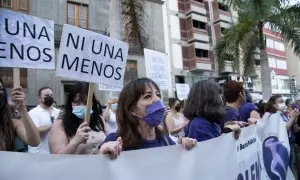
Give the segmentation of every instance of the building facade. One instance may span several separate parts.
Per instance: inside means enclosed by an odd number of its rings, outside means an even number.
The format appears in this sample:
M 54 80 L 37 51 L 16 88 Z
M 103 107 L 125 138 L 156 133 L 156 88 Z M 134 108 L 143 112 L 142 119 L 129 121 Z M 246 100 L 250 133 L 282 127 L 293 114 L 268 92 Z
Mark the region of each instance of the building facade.
M 0 0 L 0 6 L 8 9 L 51 20 L 55 22 L 55 42 L 56 58 L 58 53 L 63 24 L 70 24 L 91 30 L 101 34 L 110 35 L 115 38 L 126 41 L 123 36 L 122 5 L 119 0 L 33 0 Z M 21 69 L 21 86 L 24 87 L 27 97 L 27 105 L 32 106 L 37 105 L 37 92 L 40 87 L 47 86 L 53 88 L 55 95 L 55 99 L 58 105 L 63 105 L 67 94 L 76 82 L 71 80 L 59 78 L 55 77 L 55 70 Z M 162 12 L 162 7 L 163 1 L 157 0 L 147 0 L 144 5 L 146 25 L 145 31 L 149 38 L 146 44 L 146 48 L 155 50 L 165 52 L 164 39 L 164 34 L 161 27 L 163 27 Z M 125 84 L 134 79 L 145 76 L 145 63 L 142 49 L 131 44 L 127 63 L 124 82 Z M 0 67 L 0 76 L 3 80 L 10 94 L 13 84 L 13 72 L 12 68 L 6 68 Z M 112 93 L 101 91 L 96 86 L 95 93 L 103 105 L 112 96 L 117 96 L 118 92 Z

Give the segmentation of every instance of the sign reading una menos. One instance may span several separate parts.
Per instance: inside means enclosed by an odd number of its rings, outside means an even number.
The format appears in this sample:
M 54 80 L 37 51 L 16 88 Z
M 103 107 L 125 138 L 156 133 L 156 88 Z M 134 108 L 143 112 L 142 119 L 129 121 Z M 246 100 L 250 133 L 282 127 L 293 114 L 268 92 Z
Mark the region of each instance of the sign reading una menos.
M 54 48 L 54 22 L 50 20 L 43 19 L 3 9 L 0 9 L 0 67 L 32 68 L 39 69 L 55 69 Z
M 56 70 L 56 76 L 94 83 L 117 87 L 123 87 L 123 82 L 128 52 L 128 44 L 118 40 L 90 31 L 69 25 L 65 24 L 63 28 L 63 31 L 61 39 L 58 63 Z
M 169 79 L 168 78 L 169 72 L 167 60 L 167 54 L 166 54 L 156 51 L 148 49 L 144 49 L 145 62 L 146 66 L 146 73 L 147 77 L 153 80 L 159 86 L 161 90 L 168 90 L 168 83 Z

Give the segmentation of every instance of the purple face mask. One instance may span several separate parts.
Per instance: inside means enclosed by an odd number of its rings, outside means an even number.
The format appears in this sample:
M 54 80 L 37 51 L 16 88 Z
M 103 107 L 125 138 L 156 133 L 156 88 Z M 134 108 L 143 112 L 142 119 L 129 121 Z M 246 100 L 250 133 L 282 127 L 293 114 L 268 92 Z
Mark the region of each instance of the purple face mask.
M 144 120 L 149 126 L 154 127 L 160 125 L 163 120 L 164 115 L 165 111 L 165 106 L 161 100 L 158 101 L 152 104 L 147 106 L 145 110 L 147 115 L 143 118 Z

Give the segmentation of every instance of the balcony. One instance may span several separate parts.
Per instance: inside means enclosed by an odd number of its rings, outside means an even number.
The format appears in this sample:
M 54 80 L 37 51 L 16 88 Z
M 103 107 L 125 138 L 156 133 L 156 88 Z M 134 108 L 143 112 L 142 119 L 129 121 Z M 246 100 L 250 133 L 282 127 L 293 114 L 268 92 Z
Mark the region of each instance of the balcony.
M 206 15 L 207 12 L 204 4 L 200 2 L 192 0 L 188 0 L 184 1 L 179 1 L 178 4 L 179 12 L 186 14 L 189 14 L 191 12 L 196 12 L 201 14 Z
M 59 46 L 61 40 L 63 25 L 57 24 L 54 25 L 54 31 L 55 36 L 54 38 L 56 47 L 57 46 Z M 108 36 L 109 36 L 109 32 L 107 30 L 103 31 L 105 30 L 100 30 L 88 29 L 88 30 L 101 34 Z

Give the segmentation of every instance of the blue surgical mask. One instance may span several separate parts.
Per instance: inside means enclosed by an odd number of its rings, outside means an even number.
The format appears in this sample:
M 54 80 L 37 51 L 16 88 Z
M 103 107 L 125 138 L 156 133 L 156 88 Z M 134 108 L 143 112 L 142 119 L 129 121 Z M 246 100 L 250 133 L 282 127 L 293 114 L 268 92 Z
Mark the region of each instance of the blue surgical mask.
M 79 118 L 83 120 L 85 118 L 86 110 L 87 107 L 85 106 L 73 106 L 73 108 L 72 113 L 78 117 Z M 94 113 L 93 112 L 92 108 L 90 111 L 90 114 Z
M 118 104 L 112 104 L 111 106 L 111 110 L 114 111 L 116 111 Z
M 158 126 L 163 121 L 165 110 L 165 106 L 161 100 L 160 100 L 156 102 L 147 106 L 145 110 L 147 115 L 143 118 L 144 120 L 149 126 L 154 127 Z

